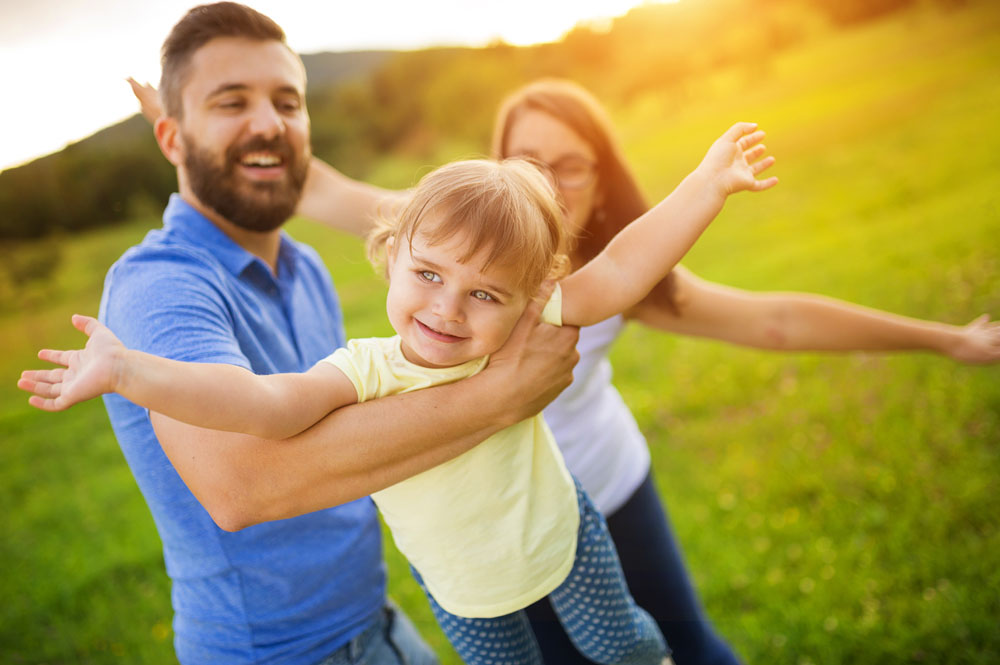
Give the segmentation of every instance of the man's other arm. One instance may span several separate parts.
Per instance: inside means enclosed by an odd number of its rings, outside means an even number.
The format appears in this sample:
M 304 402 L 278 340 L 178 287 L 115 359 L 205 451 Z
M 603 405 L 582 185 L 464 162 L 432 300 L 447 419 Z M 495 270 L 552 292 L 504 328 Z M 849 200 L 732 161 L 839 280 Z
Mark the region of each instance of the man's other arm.
M 151 413 L 153 426 L 164 450 L 183 480 L 221 528 L 232 531 L 264 521 L 286 518 L 345 503 L 371 494 L 459 455 L 500 430 L 537 413 L 572 381 L 572 369 L 578 358 L 575 348 L 578 330 L 539 323 L 540 303 L 531 305 L 504 347 L 491 357 L 489 366 L 477 375 L 455 383 L 340 408 L 308 430 L 292 438 L 278 441 L 199 428 Z

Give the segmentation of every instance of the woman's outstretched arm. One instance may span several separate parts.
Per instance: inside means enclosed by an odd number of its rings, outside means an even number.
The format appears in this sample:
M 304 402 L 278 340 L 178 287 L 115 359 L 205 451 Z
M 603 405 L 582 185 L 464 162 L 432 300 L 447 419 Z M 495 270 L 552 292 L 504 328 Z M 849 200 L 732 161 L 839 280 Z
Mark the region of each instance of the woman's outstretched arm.
M 630 312 L 630 317 L 652 327 L 676 333 L 711 338 L 746 346 L 775 350 L 855 351 L 859 350 L 884 351 L 926 350 L 943 354 L 957 361 L 973 364 L 1000 363 L 1000 322 L 992 321 L 985 315 L 964 326 L 924 320 L 894 314 L 819 295 L 793 292 L 753 292 L 714 283 L 699 278 L 682 266 L 675 269 L 677 312 L 644 300 Z
M 311 161 L 305 187 L 297 209 L 297 213 L 327 226 L 363 237 L 372 229 L 375 219 L 380 216 L 392 216 L 397 208 L 405 203 L 409 192 L 385 189 L 349 178 L 315 156 Z

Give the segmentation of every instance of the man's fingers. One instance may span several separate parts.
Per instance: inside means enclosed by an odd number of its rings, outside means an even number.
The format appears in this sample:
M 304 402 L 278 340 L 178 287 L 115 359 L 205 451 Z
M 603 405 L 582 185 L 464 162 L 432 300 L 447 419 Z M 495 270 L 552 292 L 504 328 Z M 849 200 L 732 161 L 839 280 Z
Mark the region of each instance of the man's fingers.
M 534 298 L 531 299 L 514 328 L 510 336 L 512 338 L 516 336 L 525 337 L 530 334 L 536 325 L 540 322 L 542 312 L 550 297 L 555 287 L 555 282 L 550 280 L 546 280 L 541 285 Z
M 536 293 L 532 304 L 536 303 L 540 305 L 540 311 L 549 300 L 556 286 L 556 280 L 546 279 L 540 285 Z

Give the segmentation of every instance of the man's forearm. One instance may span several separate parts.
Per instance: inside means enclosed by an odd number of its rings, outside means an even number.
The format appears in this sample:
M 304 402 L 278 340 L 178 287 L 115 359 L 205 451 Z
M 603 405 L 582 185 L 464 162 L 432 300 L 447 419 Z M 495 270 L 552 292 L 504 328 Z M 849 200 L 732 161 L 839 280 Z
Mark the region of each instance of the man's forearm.
M 352 501 L 384 488 L 459 455 L 516 420 L 497 398 L 494 384 L 481 374 L 454 384 L 388 397 L 339 409 L 297 437 L 278 441 L 197 428 L 153 414 L 153 423 L 162 447 L 189 488 L 222 528 L 233 531 L 263 521 L 285 518 Z

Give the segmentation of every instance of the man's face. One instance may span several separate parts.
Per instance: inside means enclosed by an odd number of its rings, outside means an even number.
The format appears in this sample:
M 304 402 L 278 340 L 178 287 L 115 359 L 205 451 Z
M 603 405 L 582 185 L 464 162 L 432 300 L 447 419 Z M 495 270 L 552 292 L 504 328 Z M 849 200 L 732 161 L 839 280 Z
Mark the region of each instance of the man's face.
M 234 225 L 251 231 L 268 232 L 280 227 L 294 212 L 304 185 L 310 157 L 308 116 L 305 106 L 305 75 L 300 60 L 279 42 L 226 37 L 212 40 L 194 54 L 189 65 L 187 80 L 181 92 L 184 116 L 179 125 L 182 160 L 180 167 L 192 194 L 203 204 Z

